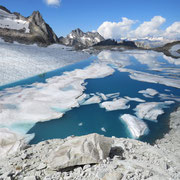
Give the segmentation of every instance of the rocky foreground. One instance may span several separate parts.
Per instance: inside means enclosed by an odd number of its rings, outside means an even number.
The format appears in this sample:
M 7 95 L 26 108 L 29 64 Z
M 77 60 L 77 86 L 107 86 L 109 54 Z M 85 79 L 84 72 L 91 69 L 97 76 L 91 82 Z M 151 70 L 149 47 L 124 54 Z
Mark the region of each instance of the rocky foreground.
M 163 139 L 157 141 L 154 146 L 136 140 L 112 137 L 112 138 L 105 137 L 97 134 L 91 134 L 79 137 L 69 137 L 65 139 L 57 139 L 44 141 L 38 144 L 25 147 L 24 149 L 20 150 L 15 154 L 2 159 L 0 163 L 0 179 L 10 180 L 11 179 L 38 180 L 42 179 L 47 180 L 55 179 L 66 180 L 74 179 L 81 180 L 121 180 L 129 179 L 138 180 L 144 179 L 159 180 L 164 180 L 169 179 L 176 180 L 180 180 L 180 141 L 179 137 L 180 133 L 180 125 L 179 121 L 180 115 L 180 108 L 171 114 L 170 123 L 170 127 L 171 129 L 169 133 L 165 135 Z

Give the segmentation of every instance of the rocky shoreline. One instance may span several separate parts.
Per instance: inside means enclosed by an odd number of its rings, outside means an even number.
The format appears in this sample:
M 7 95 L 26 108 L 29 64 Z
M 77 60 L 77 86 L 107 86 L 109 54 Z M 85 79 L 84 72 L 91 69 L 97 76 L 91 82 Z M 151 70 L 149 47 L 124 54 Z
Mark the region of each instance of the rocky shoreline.
M 105 137 L 97 134 L 91 134 L 79 137 L 69 137 L 65 139 L 57 139 L 44 141 L 34 145 L 29 145 L 15 154 L 7 156 L 6 158 L 1 160 L 0 165 L 0 179 L 5 180 L 15 179 L 19 180 L 23 179 L 28 180 L 37 180 L 41 179 L 48 180 L 55 179 L 66 180 L 70 179 L 85 180 L 116 180 L 123 179 L 121 180 L 130 179 L 139 180 L 143 179 L 160 180 L 160 179 L 164 180 L 169 179 L 176 180 L 180 179 L 180 141 L 179 137 L 180 133 L 180 124 L 179 120 L 180 114 L 180 107 L 170 115 L 170 132 L 161 139 L 156 141 L 156 142 L 153 146 L 146 143 L 131 139 L 119 138 L 112 137 L 112 138 Z

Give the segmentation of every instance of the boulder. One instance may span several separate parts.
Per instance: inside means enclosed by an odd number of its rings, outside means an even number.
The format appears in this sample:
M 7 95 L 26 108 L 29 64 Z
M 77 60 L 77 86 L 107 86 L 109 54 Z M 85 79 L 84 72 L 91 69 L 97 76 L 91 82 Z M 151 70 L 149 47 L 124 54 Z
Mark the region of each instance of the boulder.
M 110 152 L 111 146 L 113 144 L 113 140 L 111 138 L 105 137 L 101 135 L 95 134 L 89 134 L 91 135 L 87 135 L 79 137 L 75 137 L 69 140 L 64 142 L 61 146 L 51 152 L 49 157 L 47 158 L 46 162 L 49 168 L 53 170 L 59 170 L 75 166 L 89 164 L 94 164 L 98 163 L 103 159 L 107 158 L 108 157 Z

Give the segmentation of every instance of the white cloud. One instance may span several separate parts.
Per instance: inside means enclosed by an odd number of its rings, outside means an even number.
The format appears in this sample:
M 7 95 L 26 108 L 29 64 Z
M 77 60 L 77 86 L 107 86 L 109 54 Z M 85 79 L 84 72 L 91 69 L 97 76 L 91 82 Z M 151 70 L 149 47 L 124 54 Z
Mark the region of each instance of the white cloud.
M 180 38 L 180 22 L 175 22 L 165 30 L 164 36 L 168 36 L 166 37 L 171 38 L 175 39 Z
M 101 24 L 97 30 L 104 38 L 112 38 L 116 39 L 121 38 L 144 38 L 149 37 L 154 38 L 163 37 L 166 39 L 175 39 L 180 38 L 180 22 L 175 22 L 170 26 L 165 29 L 166 30 L 161 29 L 161 27 L 166 21 L 166 19 L 161 16 L 154 16 L 150 21 L 146 21 L 139 25 L 136 29 L 132 29 L 132 25 L 135 23 L 137 23 L 137 21 L 133 20 L 123 17 L 121 22 L 105 22 Z
M 61 0 L 45 0 L 46 4 L 49 5 L 59 6 L 61 2 Z
M 138 28 L 131 32 L 132 36 L 138 37 L 142 38 L 140 37 L 144 37 L 151 36 L 149 37 L 155 36 L 159 36 L 161 32 L 160 27 L 166 20 L 166 19 L 160 16 L 155 16 L 150 20 L 152 21 L 145 21 L 144 23 L 140 24 L 140 26 Z
M 109 22 L 107 21 L 102 24 L 98 29 L 97 31 L 105 38 L 116 38 L 114 39 L 121 37 L 127 33 L 131 28 L 132 24 L 133 24 L 136 22 L 127 18 L 123 17 L 122 19 L 123 20 L 117 23 L 115 22 Z

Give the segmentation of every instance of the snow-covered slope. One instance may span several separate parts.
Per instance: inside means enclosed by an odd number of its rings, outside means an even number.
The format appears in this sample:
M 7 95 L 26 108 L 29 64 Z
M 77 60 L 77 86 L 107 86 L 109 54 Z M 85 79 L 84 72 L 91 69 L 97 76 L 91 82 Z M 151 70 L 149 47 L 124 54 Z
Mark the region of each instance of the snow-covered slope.
M 27 17 L 28 18 L 24 17 L 18 13 L 11 13 L 9 10 L 2 6 L 0 6 L 0 37 L 1 37 L 6 41 L 11 42 L 16 41 L 21 43 L 28 44 L 36 43 L 40 45 L 46 45 L 44 46 L 54 43 L 58 43 L 59 41 L 56 35 L 53 31 L 51 27 L 45 22 L 41 15 L 39 11 L 34 11 L 31 16 Z
M 30 31 L 29 26 L 29 22 L 22 19 L 18 19 L 20 18 L 16 15 L 8 12 L 4 10 L 0 9 L 0 28 L 5 28 L 17 30 L 23 30 L 26 32 L 24 33 L 29 33 Z
M 72 51 L 70 47 L 68 48 L 64 46 L 55 44 L 56 45 L 52 45 L 45 48 L 34 45 L 11 44 L 9 43 L 0 42 L 0 86 L 9 83 L 22 79 L 26 78 L 49 71 L 62 67 L 69 64 L 74 63 L 81 60 L 87 59 L 89 56 L 88 54 L 80 52 L 76 52 Z

